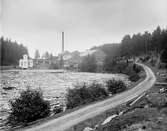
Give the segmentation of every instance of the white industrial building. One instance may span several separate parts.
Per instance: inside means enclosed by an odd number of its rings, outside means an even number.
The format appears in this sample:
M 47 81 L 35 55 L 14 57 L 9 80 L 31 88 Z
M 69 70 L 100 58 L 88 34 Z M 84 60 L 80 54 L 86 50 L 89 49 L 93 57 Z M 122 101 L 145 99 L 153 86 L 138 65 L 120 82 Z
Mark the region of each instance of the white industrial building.
M 26 53 L 24 56 L 23 54 L 23 59 L 20 59 L 19 62 L 19 67 L 23 69 L 32 68 L 33 66 L 33 60 L 28 58 L 28 55 Z

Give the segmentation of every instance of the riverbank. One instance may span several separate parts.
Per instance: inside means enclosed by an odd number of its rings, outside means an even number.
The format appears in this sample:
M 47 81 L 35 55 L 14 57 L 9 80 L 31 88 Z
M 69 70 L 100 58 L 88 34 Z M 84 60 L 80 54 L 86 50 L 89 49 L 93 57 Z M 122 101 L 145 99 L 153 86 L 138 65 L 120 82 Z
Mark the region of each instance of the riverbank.
M 66 131 L 81 131 L 91 129 L 94 131 L 133 131 L 131 130 L 136 131 L 140 130 L 145 131 L 143 130 L 155 131 L 159 130 L 163 131 L 167 131 L 167 122 L 166 124 L 167 118 L 167 112 L 166 114 L 167 106 L 166 108 L 167 102 L 167 90 L 166 86 L 167 84 L 165 84 L 167 79 L 166 71 L 152 66 L 148 63 L 145 64 L 150 67 L 153 71 L 156 76 L 157 80 L 155 85 L 141 96 L 125 104 L 119 106 L 113 109 L 109 110 L 102 114 L 98 116 L 83 122 L 75 126 L 68 130 Z

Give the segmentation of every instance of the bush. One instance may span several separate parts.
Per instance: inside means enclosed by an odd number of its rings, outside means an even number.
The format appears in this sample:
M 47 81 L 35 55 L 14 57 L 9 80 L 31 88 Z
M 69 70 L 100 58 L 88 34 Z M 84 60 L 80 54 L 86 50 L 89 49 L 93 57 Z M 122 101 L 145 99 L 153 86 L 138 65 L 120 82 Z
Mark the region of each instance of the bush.
M 59 106 L 55 106 L 53 110 L 53 111 L 56 115 L 58 113 L 63 112 L 63 106 L 61 105 Z
M 101 84 L 94 83 L 90 85 L 82 84 L 84 85 L 78 85 L 73 89 L 69 89 L 66 97 L 67 103 L 67 108 L 70 109 L 84 104 L 92 102 L 99 99 L 104 98 L 108 96 L 108 94 L 105 89 L 104 87 L 103 89 Z
M 89 86 L 88 90 L 91 94 L 93 96 L 91 96 L 93 100 L 100 99 L 98 98 L 103 98 L 107 96 L 108 96 L 108 94 L 107 92 L 104 88 L 103 89 L 101 84 L 93 83 L 93 84 Z
M 49 102 L 44 100 L 43 97 L 42 92 L 38 90 L 29 89 L 29 88 L 26 90 L 21 92 L 20 96 L 17 98 L 13 100 L 10 100 L 11 112 L 8 119 L 10 124 L 12 125 L 21 123 L 24 124 L 28 123 L 47 116 L 50 114 L 50 104 Z
M 131 65 L 130 65 L 125 69 L 124 74 L 127 74 L 129 76 L 129 80 L 133 82 L 135 82 L 139 80 L 140 78 L 139 74 L 143 69 L 143 68 L 135 64 Z
M 127 87 L 126 86 L 124 82 L 120 80 L 119 80 L 111 79 L 113 80 L 108 80 L 106 83 L 109 93 L 110 92 L 113 94 L 119 93 L 125 90 L 126 90 Z
M 129 80 L 133 82 L 137 82 L 140 78 L 140 76 L 136 73 L 134 73 L 129 76 Z

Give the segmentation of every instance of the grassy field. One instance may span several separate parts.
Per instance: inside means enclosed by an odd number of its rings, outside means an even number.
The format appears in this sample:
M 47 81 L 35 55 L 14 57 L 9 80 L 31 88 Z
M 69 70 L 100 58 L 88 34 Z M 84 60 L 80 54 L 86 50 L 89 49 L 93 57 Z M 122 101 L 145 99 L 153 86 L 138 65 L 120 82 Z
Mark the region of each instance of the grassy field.
M 95 117 L 87 120 L 76 125 L 68 130 L 66 131 L 83 131 L 85 127 L 89 127 L 95 130 L 96 131 L 121 131 L 119 130 L 126 131 L 136 131 L 140 129 L 141 130 L 154 131 L 166 131 L 167 129 L 167 93 L 160 93 L 160 89 L 165 88 L 167 87 L 166 85 L 156 84 L 151 88 L 151 89 L 147 91 L 145 95 L 140 98 L 137 102 L 130 106 L 130 104 L 132 101 L 120 106 L 110 110 L 106 111 L 106 112 Z M 157 83 L 166 82 L 164 76 L 165 71 L 163 70 L 158 69 L 147 64 L 154 72 L 156 75 L 157 79 Z M 124 112 L 123 114 L 119 116 L 114 118 L 108 123 L 104 125 L 101 125 L 105 119 L 113 115 L 123 111 Z

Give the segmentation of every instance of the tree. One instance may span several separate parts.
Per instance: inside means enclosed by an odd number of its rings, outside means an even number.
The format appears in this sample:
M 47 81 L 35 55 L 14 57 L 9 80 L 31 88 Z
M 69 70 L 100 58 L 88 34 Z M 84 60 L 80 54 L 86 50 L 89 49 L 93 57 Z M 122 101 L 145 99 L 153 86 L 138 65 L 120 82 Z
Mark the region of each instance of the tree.
M 157 29 L 153 31 L 152 36 L 152 49 L 158 53 L 160 53 L 160 48 L 162 43 L 160 42 L 162 42 L 161 33 L 161 28 L 159 26 L 156 28 Z
M 105 58 L 103 66 L 104 70 L 108 72 L 111 72 L 115 69 L 113 68 L 116 64 L 116 63 L 115 59 L 111 57 L 110 57 L 108 54 Z
M 132 49 L 131 44 L 131 39 L 130 35 L 125 35 L 122 40 L 121 43 L 121 55 L 124 56 L 130 56 L 131 54 L 131 47 Z
M 51 52 L 49 55 L 49 59 L 52 60 L 53 58 L 53 56 Z
M 144 43 L 144 45 L 143 45 L 145 48 L 145 54 L 149 54 L 148 53 L 150 47 L 151 41 L 151 34 L 150 33 L 146 31 L 143 35 Z
M 42 58 L 47 59 L 51 58 L 50 57 L 49 53 L 48 52 L 47 50 L 42 56 Z
M 35 53 L 35 57 L 33 58 L 38 59 L 40 58 L 40 55 L 39 50 L 36 50 Z
M 47 50 L 45 53 L 45 59 L 49 59 L 50 56 Z

